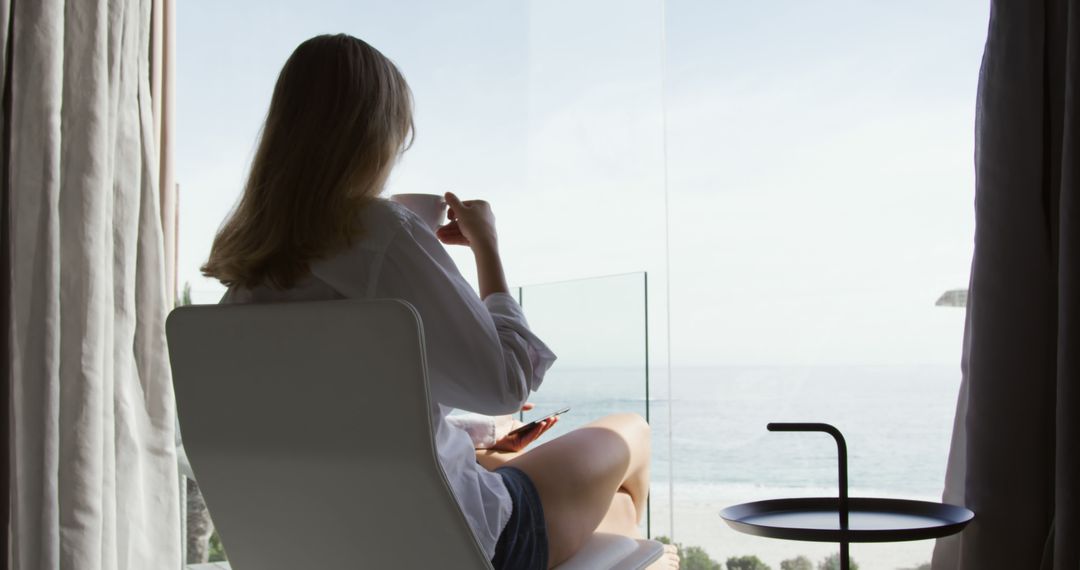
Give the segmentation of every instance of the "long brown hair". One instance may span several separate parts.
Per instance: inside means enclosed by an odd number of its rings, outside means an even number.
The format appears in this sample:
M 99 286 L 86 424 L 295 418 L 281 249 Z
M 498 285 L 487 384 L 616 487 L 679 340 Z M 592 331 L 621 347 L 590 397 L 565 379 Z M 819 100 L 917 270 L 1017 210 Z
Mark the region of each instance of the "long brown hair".
M 319 35 L 300 44 L 286 62 L 278 78 L 241 200 L 220 227 L 202 272 L 229 286 L 253 287 L 261 284 L 287 289 L 308 273 L 310 262 L 350 243 L 362 230 L 356 223 L 359 210 L 380 193 L 396 157 L 410 145 L 413 131 L 411 91 L 394 64 L 373 47 L 351 35 Z

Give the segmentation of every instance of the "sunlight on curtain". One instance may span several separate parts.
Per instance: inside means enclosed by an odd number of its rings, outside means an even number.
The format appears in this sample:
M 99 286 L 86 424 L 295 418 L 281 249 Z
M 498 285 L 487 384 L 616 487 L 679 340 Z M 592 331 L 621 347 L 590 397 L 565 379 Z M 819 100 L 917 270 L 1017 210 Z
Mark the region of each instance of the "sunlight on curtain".
M 50 2 L 17 2 L 14 7 L 13 106 L 11 131 L 12 359 L 14 450 L 12 531 L 14 568 L 26 570 L 176 568 L 181 560 L 173 395 L 164 332 L 165 315 L 172 303 L 166 293 L 157 167 L 150 88 L 150 1 L 132 2 L 118 8 L 107 2 Z

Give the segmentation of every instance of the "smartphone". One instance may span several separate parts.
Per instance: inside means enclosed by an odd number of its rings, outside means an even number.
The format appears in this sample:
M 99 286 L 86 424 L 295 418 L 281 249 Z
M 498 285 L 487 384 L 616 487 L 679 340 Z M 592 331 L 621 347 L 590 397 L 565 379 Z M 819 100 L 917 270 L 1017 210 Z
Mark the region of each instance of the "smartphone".
M 569 407 L 560 410 L 526 424 L 509 432 L 508 435 L 516 435 L 530 430 L 536 428 L 538 424 L 548 419 L 553 418 L 569 411 Z

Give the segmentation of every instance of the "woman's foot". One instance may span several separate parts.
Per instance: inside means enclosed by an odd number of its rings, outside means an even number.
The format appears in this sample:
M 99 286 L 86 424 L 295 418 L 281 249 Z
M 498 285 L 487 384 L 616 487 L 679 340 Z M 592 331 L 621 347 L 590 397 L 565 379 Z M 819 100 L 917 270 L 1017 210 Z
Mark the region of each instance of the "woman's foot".
M 661 557 L 651 565 L 647 567 L 647 570 L 667 570 L 678 569 L 680 566 L 680 559 L 676 547 L 673 545 L 669 545 L 665 544 L 663 547 L 664 551 Z

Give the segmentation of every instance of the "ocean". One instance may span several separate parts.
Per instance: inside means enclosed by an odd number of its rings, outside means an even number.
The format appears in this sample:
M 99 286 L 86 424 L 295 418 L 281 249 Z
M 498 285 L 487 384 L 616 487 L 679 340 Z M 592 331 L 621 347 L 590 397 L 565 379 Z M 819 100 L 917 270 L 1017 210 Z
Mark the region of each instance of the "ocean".
M 756 555 L 775 570 L 782 560 L 802 554 L 816 562 L 838 549 L 836 545 L 773 540 L 743 535 L 727 527 L 718 514 L 721 508 L 746 501 L 799 496 L 835 496 L 837 492 L 837 451 L 831 436 L 821 433 L 768 433 L 766 423 L 778 421 L 830 422 L 844 433 L 849 452 L 850 494 L 940 501 L 960 377 L 959 366 L 789 366 L 673 368 L 670 395 L 665 370 L 651 371 L 647 399 L 644 368 L 553 368 L 531 401 L 537 406 L 525 419 L 567 406 L 572 408 L 544 438 L 556 436 L 604 415 L 620 412 L 647 414 L 653 429 L 652 495 L 648 528 L 652 536 L 665 535 L 686 546 L 699 546 L 722 564 L 729 556 Z M 892 570 L 913 568 L 930 560 L 933 540 L 907 543 L 852 545 L 852 557 L 863 570 Z

